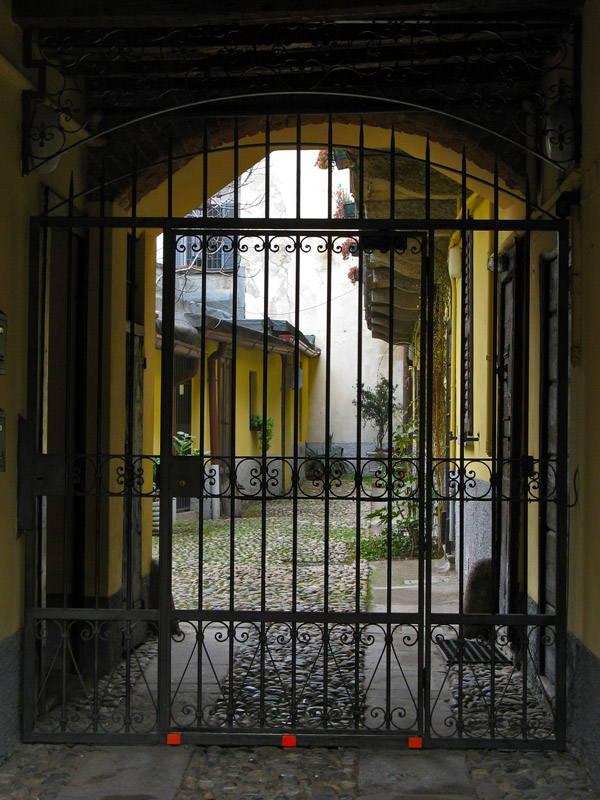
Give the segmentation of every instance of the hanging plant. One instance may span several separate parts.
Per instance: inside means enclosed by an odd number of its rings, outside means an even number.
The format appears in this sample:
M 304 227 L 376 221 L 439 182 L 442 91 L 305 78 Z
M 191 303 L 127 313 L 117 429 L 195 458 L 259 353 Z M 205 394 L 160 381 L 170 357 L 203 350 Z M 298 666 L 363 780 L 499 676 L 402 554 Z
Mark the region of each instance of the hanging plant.
M 329 155 L 327 149 L 323 149 L 319 151 L 315 165 L 317 167 L 324 170 L 328 168 L 329 164 Z
M 359 266 L 354 266 L 349 269 L 348 273 L 348 277 L 351 283 L 354 285 L 358 282 L 359 278 Z
M 353 238 L 347 238 L 341 245 L 341 253 L 344 260 L 346 260 L 350 257 L 357 257 L 358 246 L 358 242 Z

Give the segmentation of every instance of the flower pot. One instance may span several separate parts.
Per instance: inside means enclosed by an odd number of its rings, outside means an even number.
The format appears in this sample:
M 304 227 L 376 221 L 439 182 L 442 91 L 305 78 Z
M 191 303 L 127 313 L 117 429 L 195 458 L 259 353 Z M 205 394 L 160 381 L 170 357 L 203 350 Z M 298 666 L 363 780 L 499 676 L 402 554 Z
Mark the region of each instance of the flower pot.
M 350 162 L 347 153 L 344 149 L 338 149 L 333 151 L 333 156 L 337 170 L 341 170 L 349 168 Z

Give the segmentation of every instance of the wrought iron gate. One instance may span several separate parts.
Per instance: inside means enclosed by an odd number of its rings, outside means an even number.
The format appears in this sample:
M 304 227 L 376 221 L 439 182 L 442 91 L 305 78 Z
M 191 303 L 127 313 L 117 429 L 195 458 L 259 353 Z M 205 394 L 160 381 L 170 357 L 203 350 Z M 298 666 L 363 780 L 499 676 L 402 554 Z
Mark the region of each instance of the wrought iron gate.
M 276 145 L 291 156 L 278 192 L 291 185 L 291 213 L 282 215 L 274 194 L 275 149 L 267 125 L 251 187 L 240 178 L 241 143 L 193 154 L 204 165 L 196 213 L 175 217 L 173 153 L 167 159 L 165 216 L 138 215 L 138 192 L 144 176 L 132 168 L 130 214 L 110 213 L 108 186 L 98 188 L 96 216 L 76 215 L 74 196 L 31 221 L 29 418 L 22 426 L 21 453 L 33 466 L 20 477 L 21 525 L 27 532 L 25 737 L 30 741 L 161 741 L 171 731 L 189 742 L 276 743 L 293 734 L 299 744 L 423 743 L 427 746 L 563 747 L 565 732 L 566 439 L 568 316 L 568 220 L 552 218 L 502 187 L 498 177 L 477 184 L 489 200 L 489 214 L 469 206 L 473 183 L 467 169 L 409 156 L 396 147 L 393 131 L 387 149 L 365 147 L 363 129 L 350 141 L 306 142 L 298 117 L 296 141 Z M 174 391 L 183 374 L 195 383 L 192 434 L 174 451 Z M 541 553 L 544 575 L 553 561 L 553 605 L 535 606 Z M 173 498 L 190 498 L 198 520 L 174 529 Z M 316 157 L 322 167 L 323 207 L 304 181 Z M 556 254 L 537 293 L 538 240 Z M 501 219 L 500 193 L 522 209 L 521 218 Z M 229 192 L 226 214 L 209 213 L 224 197 L 208 189 L 215 181 Z M 151 538 L 151 504 L 160 499 L 160 535 Z M 148 279 L 158 261 L 157 317 Z M 379 410 L 383 444 L 365 422 Z M 160 453 L 147 446 L 160 416 Z M 479 560 L 479 597 L 466 586 Z M 143 341 L 146 378 L 133 373 Z M 214 177 L 228 156 L 234 180 Z M 190 373 L 174 374 L 175 356 L 187 359 Z M 131 434 L 141 413 L 140 453 Z M 448 278 L 448 248 L 459 272 Z M 147 401 L 160 384 L 153 411 Z M 552 651 L 552 674 L 542 673 Z M 341 187 L 344 164 L 351 180 Z

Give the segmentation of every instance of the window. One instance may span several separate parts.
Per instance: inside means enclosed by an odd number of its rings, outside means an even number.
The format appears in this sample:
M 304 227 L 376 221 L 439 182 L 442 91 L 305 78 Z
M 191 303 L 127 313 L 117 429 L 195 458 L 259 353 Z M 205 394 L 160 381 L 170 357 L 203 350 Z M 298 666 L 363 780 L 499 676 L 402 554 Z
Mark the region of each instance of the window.
M 232 272 L 234 264 L 234 246 L 235 236 L 220 236 L 207 236 L 205 245 L 206 257 L 206 272 Z M 179 238 L 175 259 L 175 264 L 178 269 L 194 267 L 202 270 L 203 262 L 204 238 L 200 232 L 196 235 Z M 216 196 L 208 202 L 207 217 L 217 219 L 234 218 L 234 205 L 233 200 L 222 201 Z M 203 210 L 201 206 L 188 216 L 203 217 Z
M 257 382 L 257 373 L 254 371 L 249 371 L 249 413 L 251 418 L 258 413 L 258 405 Z

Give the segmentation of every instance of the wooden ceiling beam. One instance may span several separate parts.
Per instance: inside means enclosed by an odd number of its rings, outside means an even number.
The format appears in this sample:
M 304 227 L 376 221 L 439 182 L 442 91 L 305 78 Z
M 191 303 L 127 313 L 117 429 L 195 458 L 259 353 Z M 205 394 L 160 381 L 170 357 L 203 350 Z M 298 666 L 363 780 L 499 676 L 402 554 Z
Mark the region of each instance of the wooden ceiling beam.
M 179 27 L 188 25 L 229 23 L 239 21 L 270 22 L 289 20 L 320 20 L 359 19 L 364 16 L 372 19 L 393 15 L 427 18 L 443 15 L 476 15 L 479 20 L 485 16 L 501 14 L 504 20 L 509 14 L 540 13 L 546 17 L 552 13 L 575 13 L 583 4 L 583 0 L 491 0 L 486 1 L 484 13 L 481 3 L 471 0 L 438 0 L 434 2 L 379 0 L 370 3 L 363 0 L 347 0 L 343 3 L 324 3 L 313 0 L 300 4 L 293 0 L 258 0 L 250 5 L 244 0 L 229 0 L 225 9 L 222 3 L 197 3 L 192 0 L 146 0 L 142 3 L 137 0 L 100 0 L 90 3 L 79 0 L 63 0 L 59 3 L 50 3 L 46 0 L 13 0 L 12 8 L 13 20 L 25 27 L 135 27 L 142 25 L 149 27 Z

